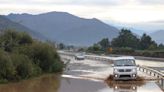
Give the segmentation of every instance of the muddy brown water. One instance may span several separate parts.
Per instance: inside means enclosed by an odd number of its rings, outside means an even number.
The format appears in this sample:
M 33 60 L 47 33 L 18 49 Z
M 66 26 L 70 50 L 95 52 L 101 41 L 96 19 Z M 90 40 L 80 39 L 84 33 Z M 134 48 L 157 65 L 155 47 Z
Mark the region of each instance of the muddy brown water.
M 102 81 L 97 81 L 82 79 L 67 78 L 63 78 L 59 76 L 53 75 L 45 75 L 40 77 L 27 80 L 21 81 L 21 82 L 5 84 L 0 84 L 0 92 L 162 92 L 157 85 L 153 82 L 148 82 L 141 86 L 139 86 L 131 84 L 114 84 L 111 86 L 108 85 Z

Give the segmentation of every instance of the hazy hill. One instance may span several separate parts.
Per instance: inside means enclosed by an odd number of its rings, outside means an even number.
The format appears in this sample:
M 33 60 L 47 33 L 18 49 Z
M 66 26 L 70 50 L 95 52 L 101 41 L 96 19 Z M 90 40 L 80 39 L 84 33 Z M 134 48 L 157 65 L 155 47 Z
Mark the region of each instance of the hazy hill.
M 38 32 L 39 32 L 51 40 L 66 43 L 64 44 L 82 45 L 90 45 L 100 40 L 105 37 L 107 37 L 110 39 L 117 36 L 119 31 L 119 30 L 112 26 L 106 24 L 99 20 L 94 18 L 92 19 L 87 19 L 81 18 L 65 12 L 51 12 L 42 14 L 37 15 L 23 14 L 11 14 L 7 16 L 10 19 L 15 22 L 21 23 L 23 25 L 33 30 L 35 30 Z
M 157 31 L 153 33 L 150 34 L 150 35 L 152 38 L 154 40 L 158 43 L 163 43 L 164 45 L 164 30 L 160 30 L 158 31 Z
M 10 20 L 4 16 L 1 16 L 0 14 L 0 31 L 9 30 L 10 29 L 18 31 L 26 32 L 33 36 L 33 37 L 41 40 L 45 39 L 41 34 L 31 30 L 31 29 L 28 28 L 18 23 L 14 22 Z

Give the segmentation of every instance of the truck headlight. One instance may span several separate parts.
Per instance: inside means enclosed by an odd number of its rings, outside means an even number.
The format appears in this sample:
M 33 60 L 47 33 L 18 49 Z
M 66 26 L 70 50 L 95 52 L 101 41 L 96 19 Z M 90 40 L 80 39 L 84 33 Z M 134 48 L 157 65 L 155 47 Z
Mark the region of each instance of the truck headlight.
M 116 86 L 113 88 L 118 89 L 118 87 Z
M 113 76 L 116 78 L 119 76 L 117 74 Z
M 134 77 L 136 77 L 136 74 L 131 75 Z

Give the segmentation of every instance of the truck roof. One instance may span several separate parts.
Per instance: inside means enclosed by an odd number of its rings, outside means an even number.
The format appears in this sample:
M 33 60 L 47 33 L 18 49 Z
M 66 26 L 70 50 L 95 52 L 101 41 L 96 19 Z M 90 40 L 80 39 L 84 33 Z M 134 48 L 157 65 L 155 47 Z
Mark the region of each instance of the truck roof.
M 113 60 L 117 60 L 126 59 L 131 59 L 135 60 L 136 59 L 132 56 L 120 56 L 122 57 L 117 57 L 113 58 Z

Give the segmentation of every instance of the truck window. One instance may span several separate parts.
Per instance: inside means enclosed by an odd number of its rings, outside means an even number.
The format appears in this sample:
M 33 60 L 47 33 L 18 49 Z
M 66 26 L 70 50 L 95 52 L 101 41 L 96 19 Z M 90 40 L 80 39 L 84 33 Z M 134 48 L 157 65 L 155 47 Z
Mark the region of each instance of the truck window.
M 114 66 L 135 66 L 136 64 L 135 65 L 135 60 L 131 59 L 120 59 L 122 60 L 118 60 L 114 61 Z

